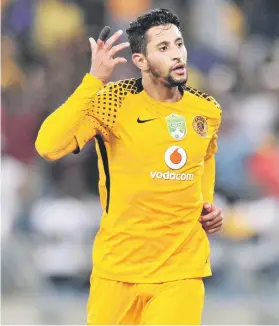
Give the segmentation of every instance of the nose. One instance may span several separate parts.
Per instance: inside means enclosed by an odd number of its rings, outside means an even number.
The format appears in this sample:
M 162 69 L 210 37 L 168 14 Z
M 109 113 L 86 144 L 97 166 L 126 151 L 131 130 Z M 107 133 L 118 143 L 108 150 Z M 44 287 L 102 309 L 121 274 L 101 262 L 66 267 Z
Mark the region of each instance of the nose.
M 179 48 L 175 47 L 172 51 L 171 54 L 172 60 L 176 60 L 180 61 L 182 58 L 183 57 L 182 52 Z
M 175 61 L 181 61 L 186 62 L 187 58 L 187 51 L 185 54 L 185 48 L 183 49 L 184 48 L 180 48 L 176 46 L 172 49 L 171 55 L 171 59 Z

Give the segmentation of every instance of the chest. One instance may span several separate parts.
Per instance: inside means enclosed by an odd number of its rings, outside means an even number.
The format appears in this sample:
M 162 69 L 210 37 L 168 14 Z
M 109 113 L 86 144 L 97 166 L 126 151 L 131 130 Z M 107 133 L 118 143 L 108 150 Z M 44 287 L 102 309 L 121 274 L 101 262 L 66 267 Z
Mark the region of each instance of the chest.
M 115 141 L 115 155 L 130 157 L 130 161 L 142 164 L 151 164 L 156 163 L 159 157 L 170 159 L 174 163 L 182 160 L 187 157 L 187 163 L 199 163 L 204 160 L 208 146 L 214 132 L 214 123 L 208 115 L 198 112 L 194 109 L 189 107 L 184 110 L 174 109 L 165 110 L 161 113 L 159 109 L 150 108 L 146 104 L 137 109 L 131 110 L 122 115 L 117 130 L 117 137 Z

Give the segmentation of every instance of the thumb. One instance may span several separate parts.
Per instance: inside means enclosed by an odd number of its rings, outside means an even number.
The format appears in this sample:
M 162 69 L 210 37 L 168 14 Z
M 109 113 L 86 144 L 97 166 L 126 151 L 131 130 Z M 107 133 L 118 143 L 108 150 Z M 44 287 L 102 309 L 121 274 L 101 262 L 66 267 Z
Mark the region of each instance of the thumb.
M 211 212 L 212 208 L 212 205 L 208 203 L 206 203 L 205 202 L 204 207 L 208 212 Z
M 97 46 L 96 42 L 93 38 L 89 38 L 90 46 L 91 46 L 91 50 L 92 58 L 94 57 L 96 52 Z
M 204 203 L 203 206 L 203 207 L 200 218 L 199 219 L 200 222 L 204 221 L 203 220 L 203 216 L 208 214 L 211 213 L 212 209 L 212 205 L 208 203 Z

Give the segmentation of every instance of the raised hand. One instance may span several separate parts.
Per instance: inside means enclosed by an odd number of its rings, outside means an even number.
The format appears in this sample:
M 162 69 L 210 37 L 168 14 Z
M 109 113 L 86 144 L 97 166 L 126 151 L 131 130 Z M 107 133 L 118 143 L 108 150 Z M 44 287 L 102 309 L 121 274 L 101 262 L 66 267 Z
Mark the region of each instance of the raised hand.
M 118 52 L 130 46 L 128 42 L 121 43 L 116 45 L 113 45 L 120 37 L 123 33 L 122 29 L 114 33 L 106 42 L 105 39 L 108 34 L 109 30 L 104 30 L 104 29 L 100 34 L 99 38 L 97 42 L 92 38 L 89 39 L 90 42 L 92 55 L 91 60 L 91 65 L 90 74 L 102 81 L 105 85 L 109 80 L 112 72 L 116 65 L 128 62 L 124 57 L 114 57 Z

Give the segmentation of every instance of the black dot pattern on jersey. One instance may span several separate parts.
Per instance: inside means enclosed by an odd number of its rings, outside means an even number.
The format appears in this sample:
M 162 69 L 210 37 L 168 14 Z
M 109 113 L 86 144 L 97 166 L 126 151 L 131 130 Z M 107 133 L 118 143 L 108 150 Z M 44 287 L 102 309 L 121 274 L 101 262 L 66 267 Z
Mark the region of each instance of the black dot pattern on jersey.
M 130 79 L 122 80 L 115 82 L 111 82 L 106 85 L 102 90 L 98 92 L 93 100 L 92 109 L 87 114 L 96 118 L 100 124 L 100 126 L 97 126 L 98 128 L 104 136 L 108 136 L 109 132 L 112 130 L 116 120 L 118 112 L 122 105 L 123 101 L 128 94 L 135 94 L 139 93 L 139 91 L 136 79 L 132 78 Z
M 208 101 L 213 103 L 220 111 L 221 109 L 221 108 L 218 102 L 211 96 L 196 89 L 192 87 L 188 86 L 187 86 L 183 89 L 194 95 L 198 97 L 203 98 Z

